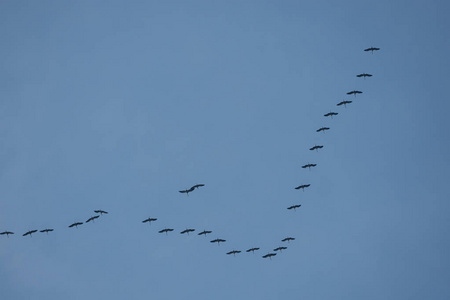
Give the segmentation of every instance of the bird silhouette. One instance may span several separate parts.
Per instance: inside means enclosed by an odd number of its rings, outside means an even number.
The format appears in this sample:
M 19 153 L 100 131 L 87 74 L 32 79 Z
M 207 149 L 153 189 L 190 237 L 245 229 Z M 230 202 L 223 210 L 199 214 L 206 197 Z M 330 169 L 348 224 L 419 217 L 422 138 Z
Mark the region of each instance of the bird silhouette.
M 325 146 L 321 145 L 316 145 L 309 149 L 309 150 L 313 151 L 314 150 L 318 151 L 318 149 L 321 149 Z
M 346 100 L 342 101 L 336 105 L 339 106 L 344 105 L 345 108 L 347 103 L 348 104 L 352 103 L 352 101 L 351 101 Z
M 88 219 L 85 223 L 90 223 L 88 222 L 93 221 L 98 218 L 99 218 L 99 215 L 95 215 L 97 216 L 94 216 Z
M 289 210 L 294 209 L 295 212 L 296 208 L 302 207 L 300 206 L 302 205 L 294 205 L 287 208 Z
M 310 184 L 305 184 L 295 187 L 295 189 L 298 189 L 296 190 L 301 189 L 304 191 L 304 189 L 310 186 Z
M 220 247 L 220 245 L 221 242 L 226 242 L 226 240 L 222 239 L 217 239 L 209 241 L 212 243 L 216 243 L 217 242 Z
M 34 233 L 38 231 L 36 230 L 33 230 L 29 231 L 24 234 L 23 235 L 23 236 L 30 235 L 30 237 L 32 237 L 32 233 Z
M 271 257 L 278 255 L 275 253 L 269 253 L 261 257 L 266 258 L 270 258 L 271 260 Z
M 167 236 L 167 232 L 170 232 L 174 230 L 175 229 L 167 228 L 166 228 L 161 230 L 160 229 L 159 233 L 166 233 Z
M 151 225 L 152 220 L 153 221 L 155 221 L 158 219 L 156 218 L 152 218 L 150 217 L 142 221 L 142 223 L 146 223 L 147 222 Z
M 302 168 L 306 168 L 311 169 L 309 168 L 314 167 L 318 164 L 313 164 L 309 163 L 307 164 L 302 166 Z
M 11 234 L 14 234 L 14 232 L 6 231 L 2 232 L 1 231 L 0 235 L 5 235 L 9 238 L 10 233 Z
M 361 94 L 362 92 L 361 91 L 353 90 L 354 91 L 347 92 L 347 96 L 348 95 L 354 94 L 355 98 L 357 94 Z
M 287 247 L 286 247 L 278 247 L 273 250 L 274 251 L 278 251 L 283 252 L 281 251 L 287 249 Z
M 67 227 L 71 228 L 75 226 L 77 229 L 77 226 L 84 224 L 81 222 L 76 222 L 72 224 Z
M 190 231 L 191 232 L 195 231 L 195 229 L 186 229 L 182 231 L 181 230 L 180 234 L 185 234 L 186 232 L 188 236 Z
M 225 253 L 228 255 L 234 254 L 232 255 L 235 256 L 235 254 L 241 253 L 242 252 L 238 250 L 234 250 L 229 252 Z
M 205 230 L 197 234 L 200 235 L 205 235 L 206 238 L 206 235 L 212 233 L 212 231 L 209 231 Z
M 363 73 L 355 76 L 359 78 L 362 77 L 365 79 L 367 77 L 372 77 L 372 75 L 367 73 Z
M 194 189 L 205 186 L 205 184 L 197 184 L 191 187 L 192 188 Z
M 368 52 L 366 51 L 371 51 L 373 55 L 373 51 L 377 51 L 381 49 L 380 48 L 372 47 L 368 48 L 363 50 L 365 51 Z
M 48 235 L 48 232 L 52 232 L 54 230 L 52 229 L 43 229 L 45 230 L 40 230 L 40 232 L 44 233 L 42 232 L 46 232 Z
M 101 210 L 94 210 L 95 213 L 99 213 L 100 215 L 104 214 L 108 214 L 108 212 Z
M 317 130 L 315 131 L 318 132 L 322 132 L 320 131 L 325 132 L 327 130 L 331 129 L 327 127 L 322 127 Z
M 254 255 L 254 251 L 256 251 L 260 249 L 261 248 L 255 247 L 253 248 L 249 248 L 251 249 L 246 250 L 246 252 L 252 252 Z
M 186 193 L 187 195 L 191 192 L 195 190 L 194 189 L 196 188 L 192 187 L 189 189 L 178 191 L 181 193 Z
M 323 115 L 326 117 L 330 116 L 331 118 L 336 115 L 338 115 L 338 113 L 334 112 L 330 112 L 326 114 Z
M 296 239 L 292 237 L 289 237 L 285 238 L 280 241 L 285 242 L 287 241 L 288 243 L 292 240 L 294 240 Z

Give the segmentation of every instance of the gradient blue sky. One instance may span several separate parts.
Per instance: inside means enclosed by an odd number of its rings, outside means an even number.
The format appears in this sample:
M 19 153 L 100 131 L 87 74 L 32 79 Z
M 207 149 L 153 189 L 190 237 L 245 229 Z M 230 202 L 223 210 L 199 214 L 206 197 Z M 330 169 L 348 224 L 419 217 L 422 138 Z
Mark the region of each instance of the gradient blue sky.
M 17 233 L 9 238 L 0 235 L 0 295 L 1 299 L 232 299 L 449 299 L 450 295 L 450 223 L 448 97 L 450 54 L 450 4 L 446 1 L 108 1 L 1 1 L 0 6 L 1 65 L 0 80 L 0 231 L 9 230 Z M 267 261 L 260 256 L 279 246 L 286 235 L 296 237 L 286 251 Z M 69 229 L 69 224 L 92 217 L 96 208 L 111 212 L 92 223 Z M 184 228 L 209 229 L 214 233 L 206 238 L 178 234 Z M 256 246 L 262 249 L 255 255 L 244 253 L 232 257 L 224 254 L 234 249 L 243 250 Z M 54 227 L 54 233 L 22 237 L 24 231 Z M 207 184 L 187 197 L 177 192 L 197 183 Z M 140 222 L 150 215 L 159 219 L 151 227 Z M 373 45 L 382 49 L 373 55 L 361 50 Z M 304 182 L 312 185 L 304 193 L 293 188 Z M 365 92 L 356 98 L 345 93 L 355 88 Z M 208 241 L 217 237 L 228 240 L 218 247 Z M 354 101 L 346 109 L 335 105 L 344 99 Z M 316 143 L 326 146 L 318 153 L 307 150 Z M 363 71 L 375 75 L 365 80 L 354 77 Z M 309 171 L 300 168 L 308 161 L 319 165 Z M 176 230 L 167 236 L 157 232 L 166 226 Z M 323 135 L 314 131 L 323 125 L 332 129 Z M 322 115 L 333 110 L 340 114 L 331 120 Z M 303 205 L 295 212 L 285 209 L 294 203 Z

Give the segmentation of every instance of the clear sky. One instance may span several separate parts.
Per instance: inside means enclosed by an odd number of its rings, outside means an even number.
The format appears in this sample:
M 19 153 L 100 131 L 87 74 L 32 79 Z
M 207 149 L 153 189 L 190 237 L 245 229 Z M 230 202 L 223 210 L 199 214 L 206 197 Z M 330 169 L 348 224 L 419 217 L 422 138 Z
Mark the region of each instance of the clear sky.
M 0 232 L 13 231 L 14 236 L 0 236 L 0 299 L 362 299 L 450 299 L 450 215 L 449 168 L 450 138 L 448 128 L 450 67 L 449 1 L 207 1 L 0 1 L 0 141 Z M 78 228 L 67 228 L 76 221 L 85 222 L 99 208 L 110 213 Z M 270 260 L 260 257 L 281 245 L 289 247 Z M 54 232 L 22 237 L 27 230 L 53 228 Z M 187 195 L 177 192 L 200 182 L 206 186 Z M 345 94 L 355 88 L 364 92 L 356 97 Z M 178 233 L 189 227 L 197 230 L 188 236 Z M 216 237 L 228 240 L 219 245 L 208 242 Z M 335 105 L 342 100 L 354 101 L 345 108 Z M 205 238 L 196 234 L 204 229 L 214 232 Z M 372 54 L 362 50 L 372 46 L 382 49 Z M 357 73 L 373 73 L 372 78 L 356 78 Z M 312 184 L 303 192 L 293 188 L 301 184 Z M 150 225 L 140 222 L 149 217 L 159 218 Z M 315 132 L 322 125 L 332 128 L 326 133 Z M 340 113 L 332 119 L 322 116 L 331 111 Z M 166 227 L 175 229 L 167 235 L 157 232 Z M 243 251 L 234 257 L 225 253 L 234 249 Z M 296 239 L 288 244 L 280 241 L 289 235 Z M 244 252 L 250 247 L 262 248 L 254 254 Z M 317 152 L 308 149 L 316 144 L 325 146 Z M 318 164 L 310 170 L 300 168 L 307 163 Z M 293 204 L 303 205 L 295 211 L 285 209 Z

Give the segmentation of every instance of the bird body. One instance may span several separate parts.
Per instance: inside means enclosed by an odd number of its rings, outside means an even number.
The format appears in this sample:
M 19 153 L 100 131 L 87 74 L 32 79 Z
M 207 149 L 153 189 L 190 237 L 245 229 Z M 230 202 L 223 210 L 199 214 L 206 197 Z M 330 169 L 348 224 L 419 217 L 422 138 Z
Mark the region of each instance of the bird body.
M 94 210 L 95 213 L 99 213 L 100 215 L 104 214 L 108 214 L 108 212 L 101 210 Z
M 46 232 L 48 235 L 48 232 L 52 232 L 54 230 L 52 229 L 43 229 L 45 230 L 40 230 L 40 232 L 44 233 L 42 232 Z
M 278 251 L 283 252 L 281 251 L 287 249 L 287 247 L 279 247 L 277 248 L 276 248 L 272 251 Z
M 246 250 L 246 252 L 250 252 L 254 253 L 254 251 L 256 251 L 260 249 L 261 248 L 255 247 L 253 248 L 249 248 L 251 249 Z
M 317 130 L 315 131 L 318 132 L 322 132 L 320 131 L 325 132 L 327 130 L 331 129 L 327 127 L 322 127 Z
M 24 234 L 23 235 L 23 236 L 30 235 L 30 237 L 32 237 L 32 233 L 34 233 L 38 231 L 36 230 L 33 230 L 29 231 Z
M 150 217 L 142 221 L 142 223 L 146 223 L 147 222 L 151 225 L 152 220 L 153 221 L 155 221 L 158 219 L 156 218 L 152 218 Z
M 185 234 L 186 232 L 189 236 L 189 232 L 192 232 L 196 230 L 194 229 L 186 229 L 181 232 L 179 233 L 181 234 Z
M 174 230 L 175 229 L 167 228 L 166 228 L 161 230 L 160 229 L 159 233 L 166 233 L 167 236 L 167 232 L 170 232 Z
M 77 229 L 77 226 L 84 224 L 81 222 L 76 222 L 68 226 L 69 228 L 76 227 Z
M 206 238 L 206 235 L 212 233 L 212 231 L 209 231 L 205 230 L 197 234 L 200 235 L 205 235 Z
M 2 232 L 1 231 L 0 235 L 7 235 L 8 238 L 10 234 L 14 234 L 14 232 L 6 231 Z
M 323 147 L 323 145 L 316 145 L 309 149 L 309 150 L 313 151 L 314 150 L 318 151 L 318 149 L 322 149 Z
M 361 94 L 363 92 L 361 91 L 354 90 L 346 93 L 349 95 L 354 94 L 356 98 L 357 93 L 358 94 Z
M 338 113 L 334 112 L 330 112 L 326 114 L 323 115 L 326 117 L 330 116 L 331 118 L 336 115 L 338 115 Z
M 344 105 L 345 108 L 347 103 L 348 104 L 352 103 L 352 101 L 351 101 L 346 100 L 342 101 L 336 105 L 339 106 Z
M 303 165 L 302 168 L 308 168 L 311 169 L 309 168 L 314 167 L 318 164 L 314 164 L 308 163 L 310 164 Z
M 209 241 L 212 243 L 216 243 L 217 242 L 219 246 L 220 244 L 220 242 L 226 242 L 226 240 L 222 239 L 217 239 Z
M 191 192 L 195 190 L 197 188 L 205 186 L 205 184 L 197 184 L 191 187 L 191 188 L 179 191 L 181 193 L 186 193 L 187 195 Z
M 272 257 L 278 254 L 274 253 L 269 253 L 261 257 L 266 258 L 270 258 L 271 260 L 271 256 Z
M 372 77 L 372 75 L 367 73 L 363 73 L 355 76 L 359 78 L 362 77 L 365 79 L 367 77 Z
M 297 210 L 295 209 L 301 207 L 301 205 L 294 205 L 289 207 L 286 209 L 291 210 L 292 209 Z
M 305 184 L 295 187 L 295 189 L 298 189 L 296 190 L 301 189 L 304 191 L 304 189 L 310 186 L 310 184 Z
M 94 216 L 88 219 L 85 223 L 90 223 L 88 222 L 93 221 L 97 218 L 99 218 L 99 215 L 95 215 L 97 216 Z
M 285 238 L 280 241 L 285 242 L 287 241 L 289 244 L 289 241 L 294 240 L 296 239 L 292 237 L 289 237 Z
M 373 55 L 373 51 L 377 51 L 381 49 L 380 48 L 372 47 L 368 48 L 363 50 L 365 51 L 368 52 L 366 51 L 371 51 Z
M 229 252 L 225 253 L 228 255 L 234 254 L 232 255 L 235 256 L 235 254 L 241 253 L 242 252 L 238 250 L 234 250 Z

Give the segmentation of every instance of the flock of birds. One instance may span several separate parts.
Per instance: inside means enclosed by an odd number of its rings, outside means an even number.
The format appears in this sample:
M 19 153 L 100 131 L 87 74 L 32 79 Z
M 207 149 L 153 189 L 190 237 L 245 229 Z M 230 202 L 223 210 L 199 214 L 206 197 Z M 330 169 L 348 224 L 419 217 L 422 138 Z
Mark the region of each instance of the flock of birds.
M 93 222 L 101 216 L 109 213 L 103 210 L 95 210 L 96 215 L 89 218 L 84 222 L 75 222 L 67 226 L 70 228 L 77 228 L 81 225 L 86 224 L 92 221 Z M 273 249 L 273 252 L 269 252 L 261 257 L 269 259 L 288 248 L 284 246 L 280 246 Z M 181 190 L 178 192 L 188 195 L 195 190 L 205 186 L 205 184 L 196 184 L 188 189 Z M 310 184 L 303 184 L 296 187 L 294 189 L 303 191 L 310 186 Z M 157 218 L 149 217 L 141 222 L 150 224 L 153 222 L 157 221 Z M 31 236 L 39 230 L 33 229 L 22 234 L 22 236 Z M 226 239 L 217 238 L 209 242 L 219 244 L 226 242 Z M 187 228 L 180 232 L 180 234 L 189 234 L 196 230 L 192 228 Z M 317 164 L 309 163 L 302 166 L 303 169 L 310 169 L 317 166 Z M 158 231 L 160 233 L 164 233 L 167 234 L 175 230 L 172 228 L 165 228 Z M 372 47 L 365 49 L 364 51 L 372 53 L 379 50 L 381 48 Z M 347 92 L 347 95 L 355 95 L 362 94 L 362 91 L 354 90 Z M 339 106 L 345 105 L 353 103 L 349 100 L 345 100 L 335 104 Z M 372 75 L 367 73 L 362 73 L 355 76 L 361 78 L 372 77 Z M 323 145 L 315 145 L 308 150 L 315 151 L 323 148 Z M 55 230 L 52 228 L 46 228 L 44 229 L 38 231 L 47 234 Z M 204 230 L 198 233 L 199 236 L 204 235 L 211 234 L 212 230 Z M 11 231 L 2 231 L 0 235 L 5 235 L 8 237 L 15 234 Z M 241 253 L 241 250 L 233 250 L 226 253 L 228 255 L 234 255 Z M 323 115 L 331 118 L 339 114 L 336 112 L 330 112 Z M 302 206 L 298 204 L 287 207 L 288 210 L 295 210 Z M 286 237 L 281 240 L 281 242 L 289 242 L 296 239 L 292 237 Z M 260 250 L 260 247 L 254 247 L 246 250 L 247 253 Z M 316 130 L 318 132 L 324 132 L 331 129 L 328 127 L 322 127 Z

